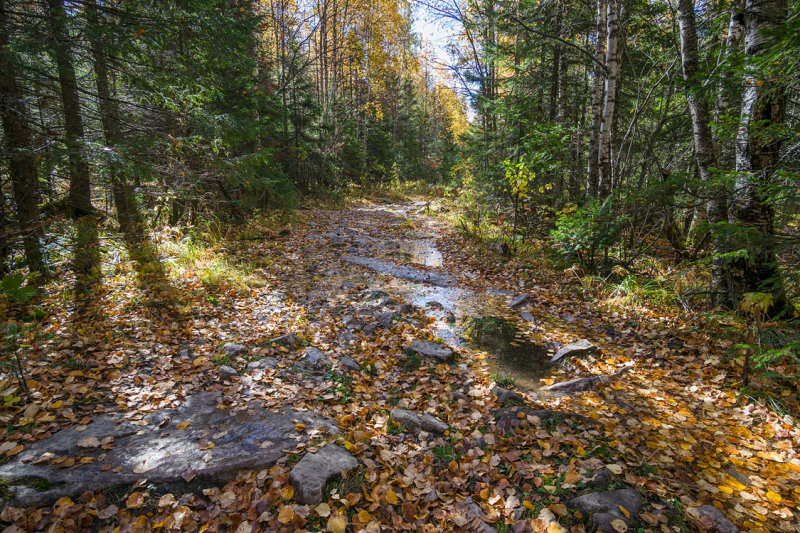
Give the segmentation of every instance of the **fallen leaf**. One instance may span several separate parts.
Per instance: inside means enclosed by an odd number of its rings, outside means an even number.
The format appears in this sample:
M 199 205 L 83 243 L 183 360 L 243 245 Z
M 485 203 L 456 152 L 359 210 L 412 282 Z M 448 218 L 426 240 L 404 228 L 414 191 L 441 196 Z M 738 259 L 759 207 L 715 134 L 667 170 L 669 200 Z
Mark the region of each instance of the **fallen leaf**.
M 628 526 L 627 525 L 623 520 L 619 519 L 615 519 L 610 522 L 610 524 L 614 529 L 616 531 L 620 533 L 624 533 L 628 530 Z
M 330 506 L 326 503 L 320 503 L 315 509 L 316 513 L 321 517 L 326 517 L 330 516 L 331 510 Z
M 327 530 L 333 533 L 345 533 L 347 525 L 347 520 L 344 516 L 340 515 L 336 515 L 330 517 L 327 523 Z
M 126 507 L 132 509 L 136 509 L 141 507 L 145 502 L 147 497 L 147 493 L 139 492 L 135 492 L 129 496 L 126 502 Z

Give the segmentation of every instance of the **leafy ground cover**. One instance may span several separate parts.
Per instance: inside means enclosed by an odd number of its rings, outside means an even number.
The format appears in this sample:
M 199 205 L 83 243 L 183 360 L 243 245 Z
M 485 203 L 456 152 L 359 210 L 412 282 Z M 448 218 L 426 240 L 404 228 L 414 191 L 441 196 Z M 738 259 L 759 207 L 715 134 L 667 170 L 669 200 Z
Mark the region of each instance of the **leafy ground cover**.
M 24 456 L 27 446 L 70 426 L 87 426 L 99 414 L 114 413 L 135 423 L 154 410 L 180 405 L 190 394 L 214 389 L 223 393 L 219 408 L 236 410 L 245 392 L 261 399 L 267 409 L 289 405 L 336 419 L 340 433 L 290 450 L 276 465 L 257 471 L 241 471 L 235 481 L 215 487 L 190 478 L 184 486 L 155 486 L 144 477 L 133 486 L 112 488 L 34 510 L 6 505 L 0 518 L 10 531 L 337 531 L 471 531 L 484 522 L 499 531 L 583 531 L 587 519 L 564 505 L 571 497 L 592 490 L 598 471 L 610 471 L 605 488 L 635 487 L 646 503 L 632 529 L 643 531 L 686 531 L 704 526 L 695 509 L 710 502 L 746 531 L 794 531 L 798 523 L 794 510 L 800 502 L 800 470 L 797 390 L 770 377 L 754 376 L 745 390 L 740 383 L 744 359 L 724 330 L 695 316 L 610 302 L 592 292 L 572 273 L 551 269 L 542 255 L 505 258 L 422 210 L 402 217 L 353 210 L 305 211 L 271 226 L 255 225 L 231 234 L 201 239 L 164 232 L 145 244 L 104 249 L 103 276 L 87 299 L 71 297 L 75 281 L 67 271 L 49 287 L 49 297 L 37 306 L 7 305 L 7 325 L 16 328 L 5 344 L 25 373 L 21 382 L 8 373 L 2 384 L 4 439 L 0 449 L 6 457 Z M 363 268 L 339 261 L 344 248 L 330 227 L 354 227 L 375 241 L 401 240 L 423 226 L 435 229 L 443 267 L 414 264 L 415 269 L 448 271 L 462 286 L 487 287 L 532 295 L 527 311 L 539 320 L 517 325 L 528 338 L 563 344 L 586 337 L 602 349 L 598 354 L 573 361 L 570 373 L 555 368 L 549 381 L 628 370 L 624 377 L 575 396 L 552 397 L 524 394 L 529 410 L 511 404 L 511 416 L 501 417 L 486 353 L 462 346 L 457 363 L 448 365 L 410 356 L 403 350 L 414 339 L 436 340 L 436 323 L 421 309 L 371 333 L 346 328 L 344 319 L 378 280 L 395 297 L 388 278 L 368 278 Z M 314 507 L 297 503 L 288 474 L 303 454 L 328 442 L 343 446 L 359 460 L 359 469 L 327 488 L 327 501 Z M 315 346 L 337 359 L 349 355 L 362 369 L 345 375 L 331 370 L 321 383 L 295 368 L 305 346 Z M 388 421 L 393 407 L 431 413 L 451 426 L 444 436 L 411 430 Z M 243 373 L 247 362 L 267 356 L 278 358 L 280 367 L 255 384 L 240 377 L 220 381 L 217 366 L 227 364 Z M 290 330 L 300 339 L 300 349 L 265 342 Z M 250 347 L 248 354 L 224 356 L 222 346 L 231 341 Z M 468 496 L 482 509 L 479 520 L 466 518 L 463 503 Z M 73 468 L 89 457 L 60 458 L 64 468 Z M 542 417 L 533 410 L 563 413 Z

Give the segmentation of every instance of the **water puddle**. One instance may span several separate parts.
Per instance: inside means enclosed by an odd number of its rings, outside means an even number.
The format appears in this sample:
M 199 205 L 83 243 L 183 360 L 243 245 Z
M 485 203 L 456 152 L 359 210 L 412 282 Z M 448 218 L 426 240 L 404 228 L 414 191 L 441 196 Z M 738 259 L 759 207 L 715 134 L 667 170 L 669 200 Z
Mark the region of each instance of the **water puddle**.
M 517 385 L 532 390 L 537 390 L 545 385 L 540 380 L 548 375 L 554 367 L 549 363 L 550 357 L 546 347 L 536 344 L 525 338 L 517 325 L 510 320 L 492 316 L 464 318 L 460 323 L 463 342 L 470 347 L 487 352 L 491 357 L 488 362 L 493 371 L 512 378 Z

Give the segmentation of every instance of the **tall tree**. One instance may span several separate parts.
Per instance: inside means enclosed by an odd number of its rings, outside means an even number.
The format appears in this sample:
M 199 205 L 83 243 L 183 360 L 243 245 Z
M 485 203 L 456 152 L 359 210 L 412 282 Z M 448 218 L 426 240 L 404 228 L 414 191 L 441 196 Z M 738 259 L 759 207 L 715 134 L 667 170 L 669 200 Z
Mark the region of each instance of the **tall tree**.
M 781 38 L 788 15 L 788 0 L 747 0 L 744 11 L 745 26 L 744 49 L 748 63 L 745 71 L 741 121 L 736 140 L 736 177 L 729 221 L 738 226 L 737 247 L 747 253 L 731 263 L 729 271 L 730 291 L 735 298 L 749 292 L 768 292 L 774 295 L 773 313 L 782 311 L 788 302 L 777 263 L 773 222 L 774 209 L 767 196 L 767 187 L 771 184 L 783 138 L 782 128 L 786 107 L 786 93 L 785 78 L 772 73 L 775 68 L 763 60 Z
M 90 169 L 84 154 L 84 129 L 81 111 L 78 86 L 71 49 L 67 15 L 62 0 L 46 0 L 44 8 L 51 35 L 51 48 L 57 67 L 63 113 L 65 132 L 65 142 L 68 152 L 70 177 L 68 201 L 68 210 L 70 215 L 77 218 L 89 214 L 92 210 Z
M 604 63 L 606 51 L 606 27 L 607 9 L 606 0 L 597 0 L 596 38 L 595 57 L 592 79 L 591 116 L 591 125 L 588 156 L 587 183 L 587 196 L 591 198 L 597 196 L 599 181 L 599 160 L 600 134 L 604 95 L 604 84 L 605 74 Z
M 6 148 L 8 155 L 9 172 L 11 177 L 19 224 L 23 237 L 23 244 L 27 265 L 31 272 L 45 273 L 46 269 L 40 244 L 40 238 L 43 232 L 40 219 L 38 178 L 36 160 L 32 148 L 28 114 L 22 88 L 18 82 L 14 56 L 11 46 L 11 22 L 6 0 L 0 0 L 0 74 L 0 107 Z
M 605 198 L 610 192 L 612 181 L 612 135 L 617 109 L 618 86 L 621 71 L 620 64 L 620 56 L 618 52 L 619 26 L 618 0 L 607 0 L 606 33 L 606 57 L 605 62 L 607 71 L 599 139 L 598 158 L 599 174 L 598 195 Z

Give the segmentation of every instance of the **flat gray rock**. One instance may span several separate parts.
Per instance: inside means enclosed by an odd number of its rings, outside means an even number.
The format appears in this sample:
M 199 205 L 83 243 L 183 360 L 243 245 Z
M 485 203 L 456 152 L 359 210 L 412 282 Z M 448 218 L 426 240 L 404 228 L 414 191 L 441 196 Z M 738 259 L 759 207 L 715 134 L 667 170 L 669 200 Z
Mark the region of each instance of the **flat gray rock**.
M 295 495 L 298 501 L 310 505 L 322 504 L 325 487 L 330 480 L 340 477 L 343 472 L 358 468 L 358 462 L 351 454 L 341 447 L 332 444 L 328 444 L 314 453 L 307 453 L 294 467 L 290 473 L 290 482 L 295 489 Z
M 531 298 L 529 294 L 522 294 L 513 298 L 509 305 L 510 309 L 517 309 L 526 305 L 530 302 L 530 298 Z
M 738 533 L 739 529 L 718 509 L 712 505 L 704 505 L 696 509 L 700 517 L 700 521 L 706 530 L 718 533 Z
M 396 423 L 406 427 L 417 428 L 421 428 L 431 433 L 438 434 L 442 434 L 449 429 L 449 425 L 428 413 L 421 415 L 409 410 L 394 408 L 390 414 L 390 419 Z
M 246 368 L 248 372 L 263 371 L 263 370 L 272 369 L 276 368 L 278 364 L 278 360 L 273 357 L 265 357 L 257 361 L 254 361 L 249 363 Z
M 345 261 L 363 266 L 381 273 L 388 274 L 401 279 L 418 283 L 424 283 L 436 286 L 445 287 L 452 286 L 455 282 L 447 275 L 421 271 L 407 266 L 394 264 L 389 262 L 373 258 L 369 258 L 352 255 L 345 255 L 340 258 Z
M 289 408 L 274 412 L 261 408 L 261 400 L 248 403 L 243 410 L 216 409 L 221 396 L 220 392 L 204 392 L 188 397 L 183 405 L 176 409 L 156 411 L 144 418 L 145 425 L 134 425 L 119 415 L 100 415 L 82 431 L 76 431 L 75 426 L 29 446 L 7 464 L 0 466 L 0 478 L 11 481 L 9 490 L 15 493 L 15 500 L 8 503 L 16 507 L 48 505 L 65 496 L 74 498 L 87 491 L 98 491 L 111 486 L 126 486 L 144 478 L 153 483 L 180 481 L 184 475 L 206 479 L 216 483 L 223 483 L 233 479 L 241 469 L 259 469 L 273 464 L 284 455 L 286 449 L 293 449 L 298 443 L 336 433 L 338 429 L 334 422 L 307 412 L 296 412 Z M 24 478 L 45 479 L 53 485 L 43 493 L 21 485 L 14 486 L 12 481 Z M 71 460 L 77 465 L 70 468 L 57 468 Z M 297 423 L 303 423 L 306 428 L 301 434 L 296 429 Z
M 534 316 L 527 312 L 522 312 L 521 311 L 520 316 L 524 321 L 533 323 L 537 322 Z
M 584 339 L 567 345 L 558 350 L 551 360 L 551 363 L 556 364 L 561 362 L 561 361 L 573 356 L 596 352 L 600 349 L 587 340 Z
M 412 350 L 420 355 L 433 358 L 444 363 L 450 362 L 455 354 L 453 350 L 448 347 L 429 341 L 415 340 L 409 345 L 408 349 Z
M 224 354 L 229 357 L 233 357 L 247 354 L 249 350 L 246 346 L 240 344 L 232 343 L 226 343 L 223 347 Z
M 607 533 L 612 533 L 616 531 L 610 523 L 616 519 L 623 520 L 630 528 L 637 519 L 642 506 L 640 493 L 634 489 L 622 489 L 610 491 L 591 493 L 575 498 L 566 502 L 568 508 L 579 510 L 584 516 L 591 516 L 590 531 L 601 531 Z M 628 510 L 629 516 L 627 516 L 620 510 L 620 506 Z

